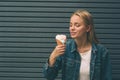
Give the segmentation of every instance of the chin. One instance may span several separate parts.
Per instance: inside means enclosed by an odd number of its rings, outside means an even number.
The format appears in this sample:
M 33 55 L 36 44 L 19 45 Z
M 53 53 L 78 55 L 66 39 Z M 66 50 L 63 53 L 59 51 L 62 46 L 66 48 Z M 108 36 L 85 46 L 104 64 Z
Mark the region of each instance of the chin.
M 75 39 L 77 37 L 75 36 L 71 36 L 71 38 Z

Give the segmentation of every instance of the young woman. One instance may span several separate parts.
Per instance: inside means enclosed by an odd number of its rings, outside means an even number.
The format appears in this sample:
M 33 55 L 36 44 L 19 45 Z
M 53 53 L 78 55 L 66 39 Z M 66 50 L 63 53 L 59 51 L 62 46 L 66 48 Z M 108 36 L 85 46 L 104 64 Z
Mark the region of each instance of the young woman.
M 112 76 L 111 64 L 108 51 L 104 46 L 99 43 L 96 37 L 94 29 L 93 20 L 91 14 L 86 10 L 77 10 L 77 11 L 73 13 L 70 19 L 70 28 L 69 26 L 70 35 L 72 39 L 68 40 L 67 41 L 65 45 L 57 45 L 51 54 L 45 67 L 44 68 L 44 73 L 45 77 L 49 80 L 55 80 L 55 79 L 58 74 L 59 70 L 61 70 L 62 78 L 62 80 L 112 80 L 111 76 Z

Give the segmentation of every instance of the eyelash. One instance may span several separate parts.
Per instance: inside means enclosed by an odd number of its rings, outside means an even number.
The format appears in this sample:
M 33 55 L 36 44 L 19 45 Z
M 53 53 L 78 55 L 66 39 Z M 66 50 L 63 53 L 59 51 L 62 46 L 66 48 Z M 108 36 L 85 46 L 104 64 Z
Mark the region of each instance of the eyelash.
M 77 24 L 73 24 L 77 27 L 81 26 L 78 24 Z M 70 27 L 72 27 L 72 24 L 70 24 Z
M 77 24 L 74 26 L 78 27 L 81 25 Z

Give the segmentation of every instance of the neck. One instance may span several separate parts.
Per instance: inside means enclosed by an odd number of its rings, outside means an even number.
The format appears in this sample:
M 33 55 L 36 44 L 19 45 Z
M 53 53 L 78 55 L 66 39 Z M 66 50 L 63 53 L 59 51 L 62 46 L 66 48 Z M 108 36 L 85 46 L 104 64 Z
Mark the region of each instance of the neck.
M 83 52 L 88 51 L 91 47 L 91 43 L 87 41 L 86 37 L 85 39 L 75 39 L 77 46 L 79 52 Z
M 81 48 L 87 45 L 88 43 L 88 42 L 86 38 L 82 39 L 83 38 L 79 39 L 75 39 L 76 43 L 78 48 Z

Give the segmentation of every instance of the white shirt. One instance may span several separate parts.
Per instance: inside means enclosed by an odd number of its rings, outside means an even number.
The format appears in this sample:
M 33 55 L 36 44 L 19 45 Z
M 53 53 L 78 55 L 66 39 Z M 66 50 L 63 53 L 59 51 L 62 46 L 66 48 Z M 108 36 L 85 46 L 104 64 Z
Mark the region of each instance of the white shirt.
M 81 59 L 81 64 L 80 69 L 79 80 L 90 80 L 90 66 L 91 52 L 91 48 L 89 51 L 82 53 L 80 53 Z

